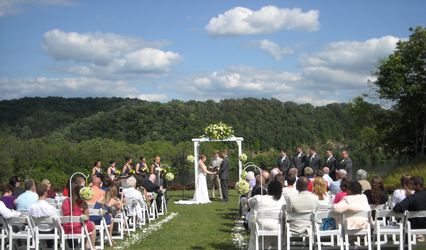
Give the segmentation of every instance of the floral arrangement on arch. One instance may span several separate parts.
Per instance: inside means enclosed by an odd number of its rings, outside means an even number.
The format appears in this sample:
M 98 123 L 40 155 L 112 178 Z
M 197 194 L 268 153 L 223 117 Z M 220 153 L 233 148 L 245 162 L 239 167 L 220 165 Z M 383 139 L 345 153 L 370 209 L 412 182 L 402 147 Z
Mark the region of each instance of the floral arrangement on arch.
M 233 136 L 234 135 L 234 131 L 232 127 L 225 124 L 221 122 L 220 122 L 216 124 L 211 124 L 205 128 L 204 132 L 207 137 L 214 140 L 219 140 L 226 139 Z

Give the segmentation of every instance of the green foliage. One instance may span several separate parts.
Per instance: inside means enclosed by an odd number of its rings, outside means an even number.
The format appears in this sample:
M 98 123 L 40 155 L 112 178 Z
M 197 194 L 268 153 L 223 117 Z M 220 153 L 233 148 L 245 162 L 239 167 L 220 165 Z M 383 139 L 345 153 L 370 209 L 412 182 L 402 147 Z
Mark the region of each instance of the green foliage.
M 419 159 L 409 164 L 404 165 L 393 170 L 383 179 L 385 185 L 390 186 L 395 186 L 399 185 L 400 180 L 401 176 L 405 175 L 408 176 L 421 176 L 426 177 L 426 159 Z
M 392 118 L 389 123 L 384 137 L 388 148 L 398 153 L 403 152 L 408 152 L 416 156 L 421 155 L 425 155 L 426 141 L 426 27 L 418 27 L 409 30 L 413 32 L 407 41 L 399 41 L 393 54 L 379 62 L 376 73 L 377 79 L 373 84 L 377 87 L 377 92 L 380 98 L 388 100 L 394 103 L 394 110 Z

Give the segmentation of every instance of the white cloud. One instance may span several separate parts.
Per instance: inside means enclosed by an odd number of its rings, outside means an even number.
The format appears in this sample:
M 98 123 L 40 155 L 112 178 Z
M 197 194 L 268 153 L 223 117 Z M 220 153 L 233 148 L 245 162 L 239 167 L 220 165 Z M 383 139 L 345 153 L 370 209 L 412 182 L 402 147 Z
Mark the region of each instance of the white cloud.
M 24 12 L 26 8 L 25 9 L 26 6 L 35 5 L 69 5 L 73 3 L 73 0 L 1 0 L 0 3 L 0 16 L 13 15 L 18 14 Z
M 124 97 L 137 98 L 147 100 L 151 100 L 164 101 L 168 99 L 167 95 L 163 94 L 145 94 L 143 93 L 132 85 L 124 81 L 114 81 L 104 80 L 92 77 L 60 78 L 56 78 L 36 77 L 38 78 L 18 79 L 0 79 L 0 100 L 5 99 L 13 99 L 25 97 L 33 97 L 37 96 L 42 97 L 53 96 L 76 97 L 111 97 L 115 96 L 120 97 Z
M 167 41 L 149 41 L 139 38 L 121 36 L 116 34 L 96 32 L 94 33 L 86 33 L 66 32 L 56 29 L 45 32 L 42 46 L 45 51 L 52 57 L 57 60 L 69 60 L 81 63 L 85 63 L 88 65 L 70 67 L 69 71 L 75 73 L 86 75 L 90 75 L 95 74 L 100 75 L 105 74 L 128 73 L 165 72 L 169 71 L 170 67 L 180 62 L 182 58 L 179 54 L 171 51 L 164 51 L 158 48 L 167 44 Z
M 293 49 L 286 47 L 280 47 L 279 45 L 272 41 L 265 39 L 262 40 L 253 42 L 255 45 L 273 57 L 276 61 L 281 61 L 285 55 L 288 55 L 293 53 Z
M 236 7 L 226 11 L 216 17 L 211 18 L 205 28 L 209 34 L 217 36 L 225 36 L 248 35 L 270 33 L 276 32 L 282 30 L 315 31 L 319 29 L 320 25 L 319 20 L 319 10 L 310 10 L 304 13 L 301 9 L 297 8 L 290 9 L 286 8 L 281 9 L 275 6 L 265 6 L 256 11 L 242 7 Z
M 367 88 L 367 80 L 374 80 L 372 74 L 379 60 L 389 55 L 395 50 L 396 43 L 401 39 L 393 36 L 385 36 L 378 38 L 374 38 L 363 41 L 344 41 L 334 42 L 327 45 L 323 51 L 309 55 L 305 55 L 301 59 L 302 74 L 307 83 L 315 84 L 319 88 L 355 89 L 363 89 Z

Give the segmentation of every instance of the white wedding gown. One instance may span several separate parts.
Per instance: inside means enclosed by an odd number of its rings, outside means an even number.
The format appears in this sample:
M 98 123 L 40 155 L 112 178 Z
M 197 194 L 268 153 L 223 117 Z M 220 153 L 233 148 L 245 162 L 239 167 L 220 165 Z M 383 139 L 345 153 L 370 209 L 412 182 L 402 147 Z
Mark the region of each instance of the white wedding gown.
M 188 200 L 181 200 L 174 203 L 177 204 L 184 204 L 188 205 L 193 204 L 202 204 L 209 203 L 211 202 L 209 197 L 207 183 L 206 175 L 207 175 L 200 167 L 198 170 L 199 172 L 197 178 L 197 184 L 193 198 L 194 199 Z

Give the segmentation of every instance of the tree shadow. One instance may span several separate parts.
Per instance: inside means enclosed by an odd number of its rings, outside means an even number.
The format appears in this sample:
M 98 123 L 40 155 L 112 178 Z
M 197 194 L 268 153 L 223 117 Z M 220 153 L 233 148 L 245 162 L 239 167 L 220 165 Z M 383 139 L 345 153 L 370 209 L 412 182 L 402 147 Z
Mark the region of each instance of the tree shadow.
M 220 242 L 218 243 L 210 243 L 209 246 L 210 246 L 214 249 L 223 249 L 232 250 L 237 249 L 232 242 Z
M 198 250 L 203 250 L 207 248 L 200 246 L 191 246 L 190 250 L 191 249 Z

